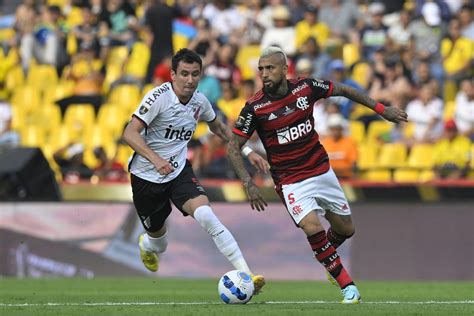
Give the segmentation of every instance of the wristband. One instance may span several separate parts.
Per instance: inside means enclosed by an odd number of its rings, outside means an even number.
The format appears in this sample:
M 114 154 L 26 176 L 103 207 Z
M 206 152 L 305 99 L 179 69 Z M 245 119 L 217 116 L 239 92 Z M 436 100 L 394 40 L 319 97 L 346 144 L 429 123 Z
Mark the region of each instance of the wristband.
M 380 102 L 375 105 L 374 110 L 377 114 L 382 115 L 384 113 L 385 107 L 382 103 L 381 104 Z
M 246 146 L 242 149 L 242 151 L 243 155 L 247 157 L 248 157 L 249 154 L 253 151 L 250 147 Z

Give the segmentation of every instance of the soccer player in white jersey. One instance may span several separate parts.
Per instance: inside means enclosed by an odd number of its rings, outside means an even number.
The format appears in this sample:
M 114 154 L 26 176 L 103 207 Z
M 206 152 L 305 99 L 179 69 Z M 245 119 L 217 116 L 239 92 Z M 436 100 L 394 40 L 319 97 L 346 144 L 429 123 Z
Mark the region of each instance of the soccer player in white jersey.
M 216 115 L 208 99 L 196 89 L 202 74 L 202 61 L 198 54 L 188 49 L 181 49 L 172 57 L 172 82 L 168 82 L 156 87 L 146 94 L 123 133 L 123 138 L 135 151 L 129 163 L 134 204 L 140 219 L 146 231 L 139 239 L 140 254 L 144 265 L 151 271 L 158 271 L 159 255 L 167 249 L 167 238 L 165 221 L 172 209 L 170 201 L 186 216 L 190 215 L 207 231 L 222 254 L 230 261 L 234 268 L 250 274 L 255 284 L 255 290 L 257 294 L 265 283 L 263 276 L 253 274 L 247 264 L 235 239 L 229 231 L 218 219 L 211 208 L 205 192 L 193 172 L 191 164 L 187 159 L 187 145 L 195 131 L 198 120 L 207 121 L 211 131 L 227 142 L 231 139 L 231 131 Z M 263 170 L 268 170 L 268 162 L 249 149 L 243 149 L 252 164 Z

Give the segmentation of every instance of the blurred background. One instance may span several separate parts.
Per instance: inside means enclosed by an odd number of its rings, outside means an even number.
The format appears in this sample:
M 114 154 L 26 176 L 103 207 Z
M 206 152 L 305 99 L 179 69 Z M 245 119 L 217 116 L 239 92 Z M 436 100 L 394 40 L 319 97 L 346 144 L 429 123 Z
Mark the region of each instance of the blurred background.
M 154 87 L 170 80 L 171 54 L 186 46 L 203 56 L 203 77 L 199 87 L 228 125 L 232 127 L 246 100 L 262 87 L 256 68 L 262 46 L 279 45 L 289 57 L 289 77 L 319 77 L 348 84 L 388 106 L 402 107 L 408 114 L 410 123 L 390 124 L 367 108 L 342 97 L 334 97 L 314 103 L 315 125 L 352 207 L 357 228 L 355 237 L 340 249 L 356 278 L 381 279 L 474 279 L 473 229 L 474 163 L 474 24 L 472 0 L 402 0 L 398 1 L 314 0 L 220 0 L 208 1 L 84 0 L 14 1 L 0 1 L 0 259 L 0 275 L 40 277 L 46 275 L 73 276 L 144 274 L 135 240 L 141 229 L 131 202 L 131 191 L 126 166 L 132 150 L 120 140 L 121 132 L 145 94 Z M 273 190 L 272 178 L 250 169 L 252 175 L 271 204 L 268 212 L 255 215 L 245 203 L 247 197 L 226 158 L 226 145 L 209 131 L 206 124 L 199 124 L 189 145 L 189 159 L 223 222 L 232 230 L 244 250 L 258 248 L 248 260 L 272 278 L 313 279 L 324 278 L 323 270 L 306 275 L 315 264 L 300 232 L 295 229 Z M 164 256 L 162 276 L 213 276 L 228 270 L 228 264 L 216 253 L 211 241 L 189 220 L 175 213 L 170 219 L 170 248 Z M 266 154 L 256 134 L 247 144 L 257 152 Z M 381 257 L 390 263 L 390 270 L 375 268 L 372 263 Z M 453 262 L 447 252 L 455 256 L 462 252 L 466 259 Z M 199 259 L 191 266 L 186 260 L 190 255 Z M 268 270 L 267 262 L 282 262 Z

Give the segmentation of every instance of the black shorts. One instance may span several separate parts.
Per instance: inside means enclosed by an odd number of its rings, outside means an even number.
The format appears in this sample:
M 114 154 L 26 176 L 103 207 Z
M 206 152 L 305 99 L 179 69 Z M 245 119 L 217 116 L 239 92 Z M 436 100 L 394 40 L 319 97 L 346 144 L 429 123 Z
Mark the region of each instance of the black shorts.
M 141 221 L 146 231 L 151 232 L 155 232 L 162 228 L 172 209 L 170 201 L 182 212 L 184 216 L 189 215 L 182 210 L 184 203 L 191 199 L 201 195 L 206 195 L 205 191 L 195 176 L 190 162 L 187 160 L 184 168 L 176 178 L 166 183 L 159 184 L 142 179 L 132 174 L 131 181 L 134 205 Z

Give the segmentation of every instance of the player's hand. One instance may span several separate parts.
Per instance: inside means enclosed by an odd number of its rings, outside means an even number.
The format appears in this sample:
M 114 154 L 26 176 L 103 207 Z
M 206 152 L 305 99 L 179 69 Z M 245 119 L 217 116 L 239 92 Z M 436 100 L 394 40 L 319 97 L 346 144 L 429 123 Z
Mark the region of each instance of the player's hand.
M 267 174 L 270 167 L 267 161 L 262 157 L 258 154 L 253 151 L 249 153 L 247 157 L 249 161 L 252 165 L 253 166 L 264 173 Z
M 255 209 L 260 212 L 264 210 L 265 206 L 267 206 L 266 202 L 261 195 L 259 190 L 257 186 L 250 180 L 249 182 L 245 182 L 244 185 L 245 188 L 248 196 L 251 207 L 254 211 Z
M 393 106 L 386 106 L 382 115 L 382 117 L 389 121 L 396 123 L 403 122 L 401 121 L 408 122 L 408 118 L 407 113 L 403 110 L 397 107 Z
M 160 157 L 158 157 L 156 162 L 154 164 L 156 169 L 160 174 L 161 175 L 166 175 L 174 171 L 174 169 L 168 161 Z

